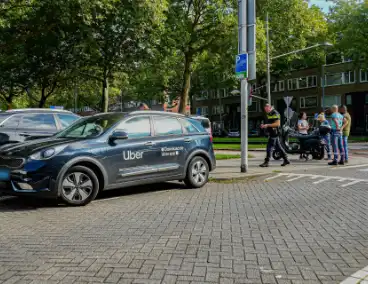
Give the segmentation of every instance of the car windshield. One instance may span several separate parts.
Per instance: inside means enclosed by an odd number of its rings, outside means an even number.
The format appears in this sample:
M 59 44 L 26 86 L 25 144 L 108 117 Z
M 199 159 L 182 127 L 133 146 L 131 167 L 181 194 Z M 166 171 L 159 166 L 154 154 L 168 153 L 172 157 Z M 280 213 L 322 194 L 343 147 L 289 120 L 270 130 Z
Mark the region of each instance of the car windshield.
M 230 132 L 238 132 L 238 130 L 236 129 L 231 129 Z
M 60 138 L 94 138 L 100 136 L 110 129 L 125 116 L 121 113 L 117 113 L 115 114 L 110 114 L 100 115 L 84 118 L 81 119 L 72 125 L 68 127 L 64 130 L 55 135 Z

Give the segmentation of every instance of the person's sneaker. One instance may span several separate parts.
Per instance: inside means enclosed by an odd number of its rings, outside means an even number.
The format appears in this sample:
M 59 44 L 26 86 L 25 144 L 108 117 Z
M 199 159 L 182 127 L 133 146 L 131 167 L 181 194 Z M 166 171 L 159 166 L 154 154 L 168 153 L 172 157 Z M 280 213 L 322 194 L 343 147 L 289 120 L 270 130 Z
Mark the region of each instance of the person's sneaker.
M 290 164 L 290 161 L 288 160 L 284 160 L 284 161 L 281 165 L 282 167 L 286 166 Z
M 265 162 L 261 164 L 260 163 L 259 167 L 268 167 L 269 165 L 269 163 L 267 162 Z
M 344 160 L 340 160 L 338 164 L 340 165 L 344 165 Z
M 339 165 L 338 164 L 336 160 L 335 160 L 332 161 L 327 164 L 333 166 Z
M 345 160 L 346 165 L 348 162 L 348 160 Z

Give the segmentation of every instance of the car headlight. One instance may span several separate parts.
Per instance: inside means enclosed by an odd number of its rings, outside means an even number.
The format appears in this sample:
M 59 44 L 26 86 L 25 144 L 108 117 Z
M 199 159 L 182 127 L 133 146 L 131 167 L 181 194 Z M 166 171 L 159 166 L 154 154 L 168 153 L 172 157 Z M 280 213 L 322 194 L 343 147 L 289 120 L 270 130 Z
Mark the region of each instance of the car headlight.
M 58 146 L 46 149 L 35 153 L 31 155 L 30 154 L 30 159 L 35 160 L 45 160 L 49 159 L 53 157 L 65 149 L 67 145 L 61 145 L 63 146 Z

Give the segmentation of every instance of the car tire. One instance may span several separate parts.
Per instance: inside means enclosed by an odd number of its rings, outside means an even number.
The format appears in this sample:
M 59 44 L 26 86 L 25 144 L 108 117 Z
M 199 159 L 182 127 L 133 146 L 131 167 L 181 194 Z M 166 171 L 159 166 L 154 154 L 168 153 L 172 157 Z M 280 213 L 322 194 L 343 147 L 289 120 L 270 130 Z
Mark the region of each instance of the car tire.
M 90 169 L 86 167 L 82 166 L 74 166 L 67 171 L 63 177 L 60 184 L 60 196 L 63 201 L 67 204 L 73 206 L 82 206 L 86 205 L 95 199 L 99 191 L 99 182 L 97 177 L 95 173 Z
M 186 177 L 184 181 L 187 187 L 192 188 L 198 188 L 202 187 L 208 182 L 209 174 L 209 166 L 207 162 L 204 158 L 199 156 L 195 156 L 190 162 L 187 169 Z

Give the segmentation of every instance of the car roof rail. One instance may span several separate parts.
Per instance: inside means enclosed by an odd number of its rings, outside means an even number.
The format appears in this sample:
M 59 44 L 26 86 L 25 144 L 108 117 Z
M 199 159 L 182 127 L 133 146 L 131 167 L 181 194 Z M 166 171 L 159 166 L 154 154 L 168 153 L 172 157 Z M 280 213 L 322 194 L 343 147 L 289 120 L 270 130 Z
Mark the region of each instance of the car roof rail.
M 72 112 L 67 110 L 57 109 L 38 108 L 37 108 L 25 108 L 21 109 L 13 109 L 5 111 L 8 113 L 17 112 L 30 112 L 34 111 L 39 112 L 59 112 L 70 113 L 74 113 Z
M 130 115 L 143 114 L 152 114 L 163 115 L 176 116 L 181 117 L 185 117 L 185 115 L 180 113 L 169 112 L 163 111 L 143 110 L 136 110 L 138 111 L 133 111 L 129 113 Z

